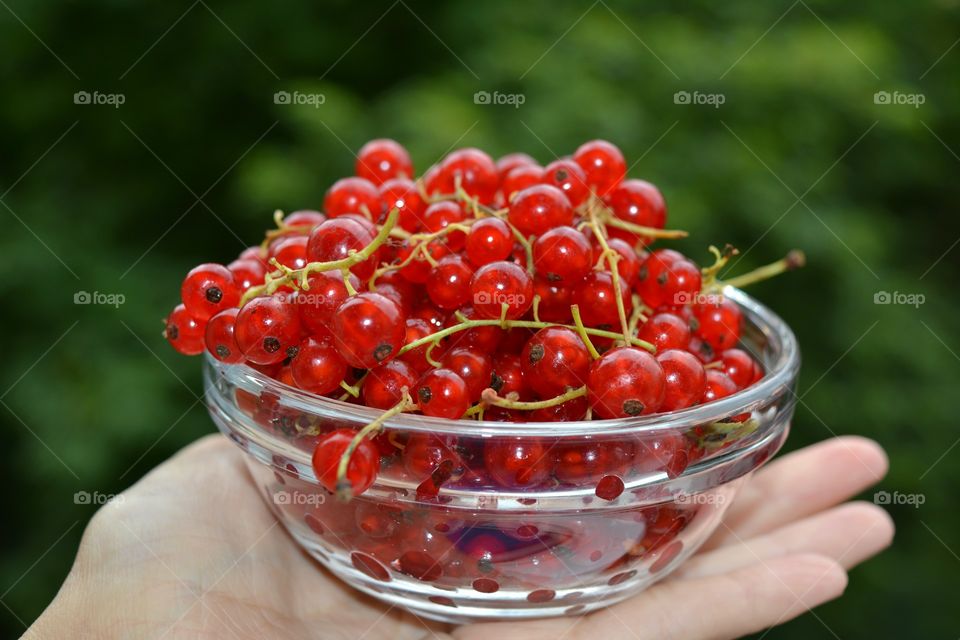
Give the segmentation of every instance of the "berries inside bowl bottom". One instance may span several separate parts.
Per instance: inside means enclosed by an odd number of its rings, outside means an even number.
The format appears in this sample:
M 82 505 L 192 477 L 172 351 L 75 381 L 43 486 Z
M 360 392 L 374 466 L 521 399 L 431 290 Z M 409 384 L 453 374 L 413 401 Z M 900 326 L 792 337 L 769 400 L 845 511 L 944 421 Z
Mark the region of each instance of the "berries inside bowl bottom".
M 726 509 L 750 474 L 778 451 L 787 435 L 795 401 L 793 391 L 800 360 L 793 335 L 782 321 L 748 296 L 730 287 L 725 293 L 745 312 L 743 346 L 759 357 L 768 375 L 752 387 L 715 402 L 664 415 L 562 423 L 507 423 L 450 420 L 406 414 L 393 416 L 373 440 L 381 464 L 371 486 L 345 503 L 318 482 L 311 459 L 318 438 L 340 429 L 359 430 L 381 412 L 303 392 L 246 367 L 206 358 L 204 372 L 208 407 L 219 429 L 246 451 L 248 465 L 270 508 L 305 550 L 350 586 L 428 618 L 460 623 L 486 619 L 511 619 L 580 614 L 621 601 L 669 574 L 700 547 L 718 527 Z

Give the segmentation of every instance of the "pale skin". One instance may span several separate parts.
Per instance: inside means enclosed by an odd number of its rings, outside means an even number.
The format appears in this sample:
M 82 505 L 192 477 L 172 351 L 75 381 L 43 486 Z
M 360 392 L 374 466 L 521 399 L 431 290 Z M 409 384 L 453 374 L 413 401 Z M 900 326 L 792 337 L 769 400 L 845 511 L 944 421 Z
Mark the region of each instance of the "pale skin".
M 61 638 L 302 639 L 322 638 L 507 640 L 624 638 L 705 640 L 733 638 L 782 623 L 842 594 L 847 584 L 847 571 L 890 545 L 895 528 L 886 512 L 870 503 L 845 501 L 883 478 L 888 459 L 877 443 L 858 437 L 835 438 L 777 459 L 755 475 L 730 507 L 723 524 L 703 549 L 666 580 L 617 606 L 584 616 L 511 623 L 484 623 L 457 627 L 420 619 L 355 592 L 306 557 L 266 507 L 243 462 L 243 453 L 221 436 L 209 436 L 183 450 L 126 491 L 121 502 L 102 507 L 86 528 L 74 565 L 54 601 L 23 636 L 32 640 Z

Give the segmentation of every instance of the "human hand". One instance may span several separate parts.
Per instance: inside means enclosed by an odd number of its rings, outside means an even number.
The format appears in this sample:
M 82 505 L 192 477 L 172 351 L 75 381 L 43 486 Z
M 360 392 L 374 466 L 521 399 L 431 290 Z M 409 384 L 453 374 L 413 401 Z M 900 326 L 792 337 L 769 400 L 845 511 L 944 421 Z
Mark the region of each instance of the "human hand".
M 627 601 L 584 616 L 455 626 L 423 620 L 348 588 L 300 550 L 267 507 L 248 472 L 239 449 L 220 435 L 207 437 L 178 453 L 97 513 L 86 528 L 74 566 L 54 601 L 23 637 L 31 639 L 62 638 L 364 638 L 368 640 L 430 638 L 521 640 L 591 637 L 729 639 L 781 623 L 842 594 L 847 582 L 846 571 L 891 544 L 894 526 L 886 512 L 870 503 L 841 503 L 883 478 L 887 468 L 886 455 L 875 442 L 855 437 L 836 438 L 783 457 L 758 472 L 740 492 L 716 533 L 697 554 L 668 578 Z

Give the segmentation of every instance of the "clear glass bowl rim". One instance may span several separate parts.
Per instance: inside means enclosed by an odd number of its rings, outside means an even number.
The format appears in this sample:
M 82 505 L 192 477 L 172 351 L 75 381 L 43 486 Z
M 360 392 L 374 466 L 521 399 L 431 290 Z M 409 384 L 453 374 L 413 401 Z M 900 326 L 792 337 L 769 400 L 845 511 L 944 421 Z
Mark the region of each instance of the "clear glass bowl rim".
M 412 414 L 401 414 L 385 422 L 386 429 L 468 436 L 596 436 L 619 435 L 633 433 L 653 436 L 659 432 L 675 431 L 701 424 L 716 422 L 769 402 L 791 389 L 800 366 L 800 353 L 795 336 L 787 324 L 770 309 L 739 289 L 728 286 L 723 289 L 723 295 L 738 304 L 745 316 L 745 320 L 766 336 L 773 348 L 773 357 L 766 362 L 767 373 L 758 383 L 717 401 L 674 412 L 619 419 L 539 423 L 519 423 L 465 420 L 450 420 Z M 314 395 L 279 382 L 246 365 L 230 365 L 222 363 L 205 353 L 209 365 L 230 384 L 250 392 L 269 392 L 279 397 L 285 406 L 308 412 L 368 424 L 382 414 L 381 410 Z

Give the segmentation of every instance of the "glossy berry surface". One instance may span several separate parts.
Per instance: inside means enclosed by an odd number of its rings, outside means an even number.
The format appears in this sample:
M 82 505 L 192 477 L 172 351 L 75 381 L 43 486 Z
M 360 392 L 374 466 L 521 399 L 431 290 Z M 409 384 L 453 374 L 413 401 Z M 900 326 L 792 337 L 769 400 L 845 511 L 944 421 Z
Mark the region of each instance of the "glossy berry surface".
M 480 267 L 490 263 L 504 260 L 511 255 L 514 244 L 514 237 L 508 225 L 499 218 L 492 217 L 482 219 L 473 224 L 469 233 L 466 238 L 466 255 L 474 267 Z
M 624 179 L 627 169 L 626 162 L 621 151 L 613 144 L 603 140 L 593 140 L 582 145 L 574 152 L 573 159 L 583 170 L 587 184 L 593 192 L 602 197 L 615 187 Z
M 329 342 L 315 339 L 311 337 L 302 342 L 298 348 L 296 356 L 292 358 L 290 365 L 292 378 L 299 388 L 321 395 L 325 395 L 339 388 L 347 373 L 347 365 L 334 345 Z
M 383 203 L 376 185 L 367 179 L 356 177 L 348 177 L 337 181 L 327 192 L 324 198 L 324 211 L 328 217 L 333 218 L 349 214 L 358 214 L 372 220 L 377 220 L 382 212 Z
M 409 179 L 414 176 L 413 165 L 409 154 L 405 148 L 393 139 L 376 139 L 368 142 L 358 151 L 355 168 L 356 175 L 369 181 L 375 185 L 380 185 L 389 180 L 400 177 Z
M 348 429 L 339 429 L 320 437 L 312 458 L 312 466 L 318 481 L 329 491 L 337 492 L 337 469 L 341 456 L 346 451 L 356 432 Z M 375 482 L 380 466 L 380 458 L 375 446 L 370 441 L 364 440 L 357 447 L 347 466 L 346 480 L 350 483 L 351 492 L 355 496 L 364 492 Z
M 517 193 L 510 202 L 508 217 L 509 222 L 513 225 L 526 237 L 532 235 L 540 235 L 557 226 L 569 226 L 573 221 L 573 209 L 570 201 L 562 190 L 550 185 L 542 184 L 527 188 Z
M 188 273 L 181 286 L 181 301 L 192 316 L 201 321 L 205 321 L 220 311 L 236 306 L 240 298 L 241 292 L 235 281 L 232 273 L 223 265 L 208 263 L 196 267 Z
M 533 304 L 533 279 L 525 269 L 513 263 L 502 261 L 485 265 L 475 272 L 471 281 L 472 304 L 478 315 L 484 318 L 500 318 L 504 307 L 506 318 L 513 319 L 521 317 Z
M 633 417 L 657 412 L 662 402 L 664 393 L 664 377 L 662 368 L 655 358 L 647 351 L 629 347 L 620 347 L 609 351 L 591 365 L 587 385 L 588 399 L 594 411 L 602 418 L 616 418 Z
M 166 320 L 164 335 L 174 349 L 184 355 L 198 355 L 204 351 L 204 324 L 190 313 L 183 304 L 178 304 L 170 314 Z
M 278 363 L 296 354 L 296 348 L 300 341 L 302 329 L 297 308 L 286 295 L 277 294 L 272 296 L 255 298 L 246 303 L 240 310 L 236 319 L 235 332 L 236 341 L 247 360 L 256 364 L 265 365 Z
M 208 352 L 219 361 L 231 364 L 239 363 L 244 361 L 244 356 L 236 342 L 234 334 L 236 319 L 240 309 L 232 308 L 221 312 L 211 318 L 206 327 L 205 334 L 205 345 Z
M 348 364 L 357 368 L 369 369 L 389 361 L 395 356 L 404 343 L 406 333 L 405 318 L 399 306 L 392 300 L 377 293 L 365 292 L 347 298 L 336 310 L 333 317 L 332 329 L 337 345 Z
M 593 266 L 593 253 L 589 242 L 583 234 L 572 227 L 560 226 L 551 229 L 537 238 L 533 245 L 533 257 L 538 276 L 562 285 L 571 285 L 582 281 Z
M 572 388 L 576 388 L 585 384 L 592 361 L 590 354 L 580 337 L 572 330 L 560 327 L 547 327 L 539 331 L 526 344 L 520 358 L 524 379 L 529 387 L 542 398 L 550 398 L 562 394 Z
M 469 392 L 466 384 L 460 376 L 448 369 L 439 368 L 430 370 L 420 378 L 415 387 L 415 399 L 420 409 L 425 415 L 455 420 L 461 418 L 470 405 Z

